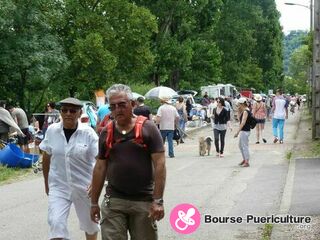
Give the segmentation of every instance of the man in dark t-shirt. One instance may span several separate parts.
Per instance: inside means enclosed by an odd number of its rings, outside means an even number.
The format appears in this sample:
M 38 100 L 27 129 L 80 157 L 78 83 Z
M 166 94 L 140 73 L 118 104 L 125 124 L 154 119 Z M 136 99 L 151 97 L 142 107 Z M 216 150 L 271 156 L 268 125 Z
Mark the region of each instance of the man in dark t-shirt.
M 144 104 L 144 98 L 142 97 L 138 97 L 137 100 L 137 106 L 138 107 L 134 108 L 133 113 L 138 116 L 141 115 L 146 117 L 147 119 L 152 120 L 152 116 L 150 108 Z
M 99 152 L 93 174 L 91 204 L 91 219 L 95 222 L 100 221 L 100 209 L 98 201 L 104 182 L 107 175 L 108 183 L 104 202 L 101 208 L 102 219 L 101 226 L 102 239 L 106 240 L 119 239 L 127 239 L 128 231 L 132 238 L 155 240 L 157 239 L 157 232 L 155 222 L 160 220 L 164 217 L 163 196 L 166 174 L 164 149 L 162 139 L 159 131 L 156 126 L 152 121 L 146 120 L 142 126 L 142 135 L 143 143 L 139 144 L 135 142 L 135 131 L 137 118 L 132 113 L 132 109 L 134 105 L 132 98 L 132 93 L 129 87 L 121 84 L 116 84 L 107 89 L 107 96 L 109 101 L 110 109 L 114 118 L 113 123 L 112 146 L 107 146 L 108 126 L 102 131 L 99 140 Z

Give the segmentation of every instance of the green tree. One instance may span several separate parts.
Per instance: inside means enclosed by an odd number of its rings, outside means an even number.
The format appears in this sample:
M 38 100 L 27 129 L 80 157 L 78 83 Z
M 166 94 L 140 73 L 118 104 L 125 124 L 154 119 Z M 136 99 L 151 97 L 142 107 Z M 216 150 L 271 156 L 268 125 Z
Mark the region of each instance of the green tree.
M 281 80 L 281 37 L 282 35 L 279 23 L 279 15 L 275 7 L 274 1 L 270 1 L 226 0 L 221 10 L 221 16 L 216 29 L 216 35 L 217 43 L 222 52 L 222 76 L 223 82 L 230 83 L 240 87 L 252 87 L 259 91 L 271 87 Z
M 274 0 L 255 0 L 256 4 L 261 8 L 262 12 L 262 21 L 258 22 L 255 29 L 255 34 L 257 41 L 257 46 L 255 49 L 255 57 L 257 58 L 259 67 L 262 69 L 262 76 L 263 86 L 260 90 L 274 89 L 282 80 L 283 64 L 282 45 L 283 39 L 283 35 L 279 21 L 280 15 L 276 8 L 276 4 Z
M 298 48 L 305 43 L 306 39 L 307 33 L 306 31 L 299 30 L 297 31 L 290 31 L 290 33 L 286 35 L 285 36 L 283 40 L 283 58 L 284 74 L 289 74 L 289 69 L 290 59 L 293 52 Z
M 55 80 L 59 73 L 68 63 L 62 48 L 48 21 L 48 12 L 49 8 L 45 1 L 36 0 L 28 1 L 18 1 L 4 0 L 0 9 L 0 27 L 1 31 L 0 36 L 1 49 L 0 54 L 0 75 L 2 87 L 0 91 L 3 98 L 16 103 L 28 111 L 33 111 L 40 106 L 45 93 L 44 91 L 50 83 Z
M 62 13 L 62 18 L 56 22 L 56 27 L 63 42 L 65 50 L 71 62 L 70 66 L 67 70 L 65 76 L 61 83 L 64 89 L 68 90 L 70 95 L 80 95 L 80 97 L 90 97 L 95 89 L 108 86 L 114 82 L 122 82 L 127 83 L 139 81 L 144 77 L 149 66 L 153 63 L 154 57 L 150 50 L 150 39 L 152 34 L 157 32 L 157 27 L 155 17 L 145 8 L 137 6 L 124 0 L 108 0 L 86 1 L 67 0 L 59 5 Z
M 254 35 L 254 29 L 253 22 L 258 23 L 262 21 L 261 10 L 246 1 L 227 0 L 225 1 L 221 11 L 221 17 L 216 30 L 216 34 L 217 44 L 223 53 L 222 58 L 222 81 L 225 83 L 231 83 L 240 87 L 252 87 L 257 88 L 256 85 L 261 85 L 262 80 L 261 77 L 257 79 L 257 75 L 251 70 L 254 69 L 260 71 L 258 64 L 257 59 L 253 58 L 254 49 L 257 47 L 257 41 Z M 253 85 L 248 83 L 247 79 L 252 79 Z
M 286 91 L 292 94 L 299 93 L 299 94 L 303 94 L 307 93 L 309 84 L 308 83 L 309 79 L 310 62 L 311 57 L 311 53 L 308 45 L 302 45 L 302 46 L 294 51 L 292 55 L 290 61 L 289 70 L 289 74 L 290 75 L 285 78 L 284 87 Z
M 159 32 L 153 36 L 154 41 L 152 49 L 155 56 L 155 61 L 150 71 L 150 79 L 157 85 L 163 84 L 177 89 L 183 87 L 198 87 L 205 82 L 216 82 L 220 77 L 220 52 L 213 38 L 213 30 L 219 15 L 219 9 L 221 1 L 206 0 L 194 1 L 172 0 L 158 0 L 156 1 L 132 1 L 137 4 L 148 7 L 158 20 L 158 26 Z

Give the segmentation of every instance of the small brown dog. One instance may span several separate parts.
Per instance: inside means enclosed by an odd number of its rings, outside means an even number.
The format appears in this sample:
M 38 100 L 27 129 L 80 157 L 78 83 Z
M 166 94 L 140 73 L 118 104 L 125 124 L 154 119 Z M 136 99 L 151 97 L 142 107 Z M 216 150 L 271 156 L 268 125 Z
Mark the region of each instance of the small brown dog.
M 207 155 L 210 155 L 211 146 L 211 142 L 213 141 L 211 137 L 209 136 L 207 137 L 200 137 L 199 140 L 199 154 L 200 156 L 204 156 L 206 153 L 207 151 Z

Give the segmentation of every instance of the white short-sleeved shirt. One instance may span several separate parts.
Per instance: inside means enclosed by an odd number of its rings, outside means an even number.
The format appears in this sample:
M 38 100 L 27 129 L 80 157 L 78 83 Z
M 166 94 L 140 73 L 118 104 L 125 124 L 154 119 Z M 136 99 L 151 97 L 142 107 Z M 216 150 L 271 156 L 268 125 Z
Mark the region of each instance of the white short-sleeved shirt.
M 91 182 L 93 169 L 96 161 L 95 158 L 98 153 L 98 137 L 94 130 L 85 124 L 78 122 L 78 128 L 71 136 L 68 143 L 64 134 L 62 122 L 51 124 L 46 133 L 45 138 L 40 145 L 40 149 L 51 155 L 50 167 L 48 179 L 50 195 L 52 195 L 71 199 L 73 191 L 82 192 L 86 194 L 87 187 Z
M 179 115 L 176 108 L 173 106 L 168 104 L 164 104 L 160 106 L 157 112 L 157 116 L 161 117 L 160 118 L 160 130 L 174 130 L 175 128 L 175 119 L 180 117 L 179 116 Z
M 285 119 L 286 115 L 287 100 L 283 97 L 281 96 L 277 97 L 279 96 L 275 97 L 273 102 L 274 110 L 273 118 L 280 119 Z

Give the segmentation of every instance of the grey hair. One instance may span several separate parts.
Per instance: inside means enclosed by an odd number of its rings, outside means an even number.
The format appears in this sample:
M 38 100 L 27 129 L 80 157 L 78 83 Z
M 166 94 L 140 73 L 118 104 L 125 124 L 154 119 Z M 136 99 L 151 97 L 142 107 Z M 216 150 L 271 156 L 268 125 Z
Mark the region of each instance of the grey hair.
M 108 102 L 110 101 L 110 97 L 113 95 L 114 95 L 118 94 L 122 92 L 126 94 L 129 100 L 131 100 L 133 99 L 133 95 L 130 87 L 126 85 L 122 84 L 115 84 L 108 88 L 106 92 L 106 96 L 108 100 Z

